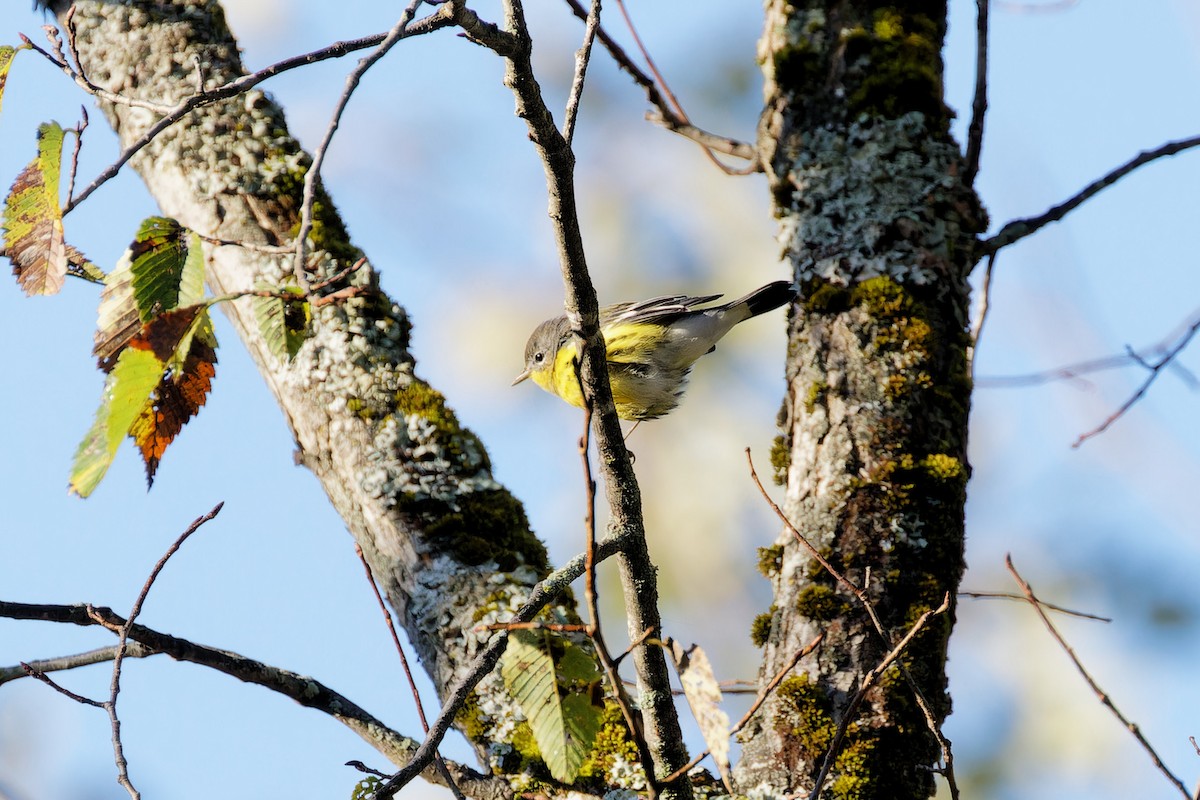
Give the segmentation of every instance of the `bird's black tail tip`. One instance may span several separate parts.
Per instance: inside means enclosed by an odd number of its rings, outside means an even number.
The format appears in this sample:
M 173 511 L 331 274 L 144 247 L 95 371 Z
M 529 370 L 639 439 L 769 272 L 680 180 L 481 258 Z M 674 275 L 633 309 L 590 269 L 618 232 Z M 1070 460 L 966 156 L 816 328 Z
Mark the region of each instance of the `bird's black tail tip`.
M 789 281 L 776 281 L 761 287 L 739 301 L 745 303 L 751 317 L 771 311 L 793 300 L 798 294 L 796 287 Z

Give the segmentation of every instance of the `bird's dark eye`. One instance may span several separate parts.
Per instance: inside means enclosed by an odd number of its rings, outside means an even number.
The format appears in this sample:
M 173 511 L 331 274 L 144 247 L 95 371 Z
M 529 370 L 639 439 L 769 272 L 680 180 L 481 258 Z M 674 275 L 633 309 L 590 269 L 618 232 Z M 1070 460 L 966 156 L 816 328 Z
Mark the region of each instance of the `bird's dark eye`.
M 535 362 L 540 363 L 544 360 L 545 356 L 544 352 L 537 352 L 534 357 Z

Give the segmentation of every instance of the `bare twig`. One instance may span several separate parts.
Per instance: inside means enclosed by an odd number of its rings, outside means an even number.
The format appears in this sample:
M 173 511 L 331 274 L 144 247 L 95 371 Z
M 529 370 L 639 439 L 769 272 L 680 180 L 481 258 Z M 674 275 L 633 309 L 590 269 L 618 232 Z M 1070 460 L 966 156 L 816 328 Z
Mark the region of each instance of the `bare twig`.
M 803 648 L 796 652 L 792 659 L 759 691 L 756 698 L 740 720 L 729 730 L 728 735 L 731 738 L 736 736 L 754 716 L 765 701 L 775 690 L 785 677 L 799 662 L 803 658 L 812 652 L 824 638 L 826 633 L 822 632 Z M 665 779 L 663 783 L 669 783 L 685 775 L 710 753 L 710 749 L 706 749 L 695 757 L 690 762 Z
M 624 652 L 619 656 L 614 659 L 614 663 L 618 665 L 637 648 L 648 642 L 657 631 L 654 627 L 649 627 L 644 630 L 636 637 L 630 643 Z
M 300 225 L 295 240 L 295 258 L 294 273 L 301 288 L 309 287 L 305 267 L 305 256 L 307 241 L 313 222 L 312 216 L 318 178 L 326 153 L 339 126 L 342 115 L 350 99 L 366 72 L 385 55 L 396 44 L 408 35 L 407 30 L 423 0 L 411 0 L 397 22 L 374 51 L 361 59 L 348 76 L 342 92 L 338 99 L 322 140 L 312 155 L 312 162 L 305 174 Z
M 531 621 L 532 622 L 499 622 L 476 626 L 475 630 L 505 631 L 524 630 L 541 630 L 565 633 L 580 633 L 587 634 L 589 629 L 588 625 L 580 623 L 572 624 L 551 623 Z
M 990 299 L 991 285 L 997 253 L 993 252 L 989 254 L 981 289 L 981 296 L 979 313 L 972 330 L 969 357 L 972 379 L 974 379 L 974 370 L 976 362 L 976 355 L 980 340 L 990 308 Z M 980 0 L 986 4 L 986 0 Z
M 84 131 L 87 127 L 89 121 L 86 107 L 81 105 L 81 120 L 74 130 L 74 141 L 69 171 L 67 192 L 66 196 L 69 202 L 73 194 L 78 170 L 78 161 L 82 143 L 82 136 Z M 73 5 L 70 12 L 74 11 Z
M 204 241 L 217 246 L 228 246 L 239 247 L 254 252 L 270 255 L 285 255 L 294 253 L 295 248 L 291 246 L 269 245 L 252 242 L 231 240 L 195 232 Z
M 858 690 L 852 698 L 846 709 L 831 743 L 826 753 L 808 800 L 817 800 L 844 738 L 855 712 L 869 690 L 882 675 L 897 659 L 912 640 L 924 627 L 931 618 L 945 612 L 950 607 L 950 594 L 947 592 L 941 605 L 922 614 L 905 635 L 892 649 L 875 668 L 870 671 L 863 679 Z M 946 777 L 953 787 L 952 770 Z
M 1200 145 L 1200 135 L 1167 143 L 1151 150 L 1147 150 L 1088 185 L 1072 197 L 1037 216 L 1015 220 L 1004 225 L 996 234 L 982 242 L 983 252 L 990 253 L 1012 244 L 1034 233 L 1050 223 L 1059 221 L 1084 202 L 1135 170 L 1159 159 L 1177 154 Z
M 507 644 L 507 633 L 501 630 L 476 657 L 474 664 L 447 692 L 443 707 L 431 725 L 429 734 L 412 755 L 408 764 L 381 785 L 375 794 L 379 800 L 390 797 L 410 782 L 427 767 L 459 710 L 478 682 L 495 667 Z M 512 622 L 528 622 L 550 601 L 568 588 L 586 570 L 586 556 L 579 554 L 537 585 L 524 605 L 513 615 Z M 602 560 L 619 552 L 632 535 L 624 530 L 616 535 L 608 537 L 597 544 L 597 560 Z
M 358 39 L 338 42 L 314 51 L 285 59 L 254 73 L 242 76 L 223 85 L 184 99 L 177 105 L 163 109 L 164 116 L 156 122 L 138 139 L 123 150 L 115 161 L 106 168 L 76 197 L 62 208 L 64 216 L 120 171 L 124 164 L 152 141 L 164 130 L 195 110 L 244 93 L 264 81 L 281 73 L 377 45 L 385 39 L 386 34 L 376 34 Z M 436 12 L 410 25 L 408 29 L 409 36 L 431 32 L 450 25 L 451 21 L 441 8 Z M 114 98 L 111 102 L 122 102 Z
M 654 79 L 641 70 L 633 60 L 624 50 L 601 26 L 597 33 L 597 38 L 613 58 L 620 69 L 624 70 L 645 93 L 650 104 L 657 109 L 658 114 L 648 114 L 648 119 L 711 150 L 753 162 L 744 170 L 734 170 L 718 162 L 718 166 L 730 174 L 742 174 L 762 171 L 757 149 L 751 144 L 707 132 L 694 126 L 685 118 L 680 117 L 659 89 Z M 580 20 L 586 20 L 589 12 L 578 0 L 565 0 L 574 13 Z
M 349 699 L 314 678 L 269 665 L 227 650 L 209 647 L 153 630 L 135 623 L 129 630 L 130 639 L 143 645 L 150 651 L 213 669 L 247 683 L 258 685 L 287 697 L 301 705 L 325 713 L 343 724 L 396 764 L 406 764 L 419 747 L 416 741 L 393 730 Z M 84 605 L 49 605 L 16 603 L 0 601 L 0 618 L 33 620 L 89 626 L 97 625 L 118 633 L 127 621 L 107 608 Z M 507 784 L 501 779 L 483 775 L 465 766 L 448 762 L 456 781 L 472 797 L 504 797 Z M 561 576 L 562 583 L 554 583 L 552 594 L 562 590 L 582 572 L 582 555 L 570 562 L 573 571 Z M 426 769 L 430 764 L 427 759 L 421 773 L 426 780 L 442 785 L 445 779 L 436 770 Z M 615 551 L 615 543 L 605 540 L 599 548 L 610 553 Z M 135 655 L 131 648 L 126 657 Z M 552 598 L 544 596 L 543 603 Z
M 98 663 L 110 662 L 115 656 L 116 646 L 109 646 L 67 656 L 22 662 L 18 665 L 9 667 L 0 667 L 0 685 L 13 680 L 30 676 L 29 668 L 42 674 L 73 669 Z M 140 658 L 153 655 L 154 651 L 138 642 L 130 642 L 127 646 L 125 658 Z
M 63 55 L 56 35 L 51 38 L 53 52 L 49 52 L 35 44 L 23 34 L 18 34 L 24 44 L 42 56 L 62 71 L 87 93 L 101 100 L 115 104 L 144 109 L 161 114 L 169 113 L 173 107 L 169 105 L 130 97 L 106 90 L 90 82 L 83 74 L 72 67 Z M 77 50 L 74 49 L 74 35 L 71 39 L 73 52 L 77 55 Z
M 1138 389 L 1115 411 L 1111 414 L 1097 427 L 1080 435 L 1071 447 L 1077 448 L 1089 439 L 1104 432 L 1142 398 L 1161 373 L 1164 367 L 1168 366 L 1188 345 L 1200 329 L 1200 317 L 1193 324 L 1189 326 L 1179 341 L 1158 360 L 1153 363 L 1147 363 L 1143 360 L 1138 359 L 1150 372 Z
M 1040 604 L 1044 609 L 1069 616 L 1102 622 L 1111 623 L 1113 619 L 1089 613 L 1077 611 L 1039 600 Z M 1028 602 L 1028 598 L 1014 593 L 994 592 L 959 591 L 957 596 L 975 599 L 1001 599 Z
M 123 786 L 134 800 L 138 800 L 141 796 L 129 777 L 127 760 L 124 755 L 120 731 L 121 724 L 117 712 L 117 701 L 120 690 L 121 672 L 130 631 L 154 583 L 169 559 L 177 552 L 184 542 L 204 524 L 217 516 L 224 504 L 220 501 L 211 511 L 193 521 L 168 549 L 155 565 L 134 602 L 128 618 L 120 628 L 113 663 L 109 700 L 104 704 L 110 719 L 115 762 L 118 770 L 118 783 Z
M 400 659 L 407 683 L 410 689 L 423 731 L 428 735 L 429 727 L 421 699 L 402 644 L 400 640 L 390 612 L 374 579 L 371 568 L 360 545 L 355 542 L 355 550 L 364 568 L 368 582 L 375 596 Z M 440 753 L 436 753 L 433 761 L 457 800 L 466 800 L 451 775 Z M 366 259 L 360 259 L 358 263 L 360 264 Z
M 676 118 L 685 126 L 691 128 L 690 119 L 674 94 L 642 41 L 623 0 L 616 0 L 617 5 L 638 48 L 655 79 L 656 85 L 660 87 L 665 95 Z M 716 166 L 729 175 L 739 174 L 744 175 L 760 171 L 760 165 L 756 162 L 741 170 L 727 166 L 717 159 L 711 149 L 700 140 L 689 136 L 700 145 L 707 158 Z
M 46 684 L 59 693 L 78 703 L 104 709 L 107 703 L 96 701 L 73 692 L 58 684 L 42 671 L 24 662 L 20 662 L 20 667 L 27 676 L 34 678 Z
M 1038 600 L 1031 587 L 1018 572 L 1012 562 L 1011 555 L 1006 555 L 1005 565 L 1016 583 L 1049 632 L 1070 659 L 1077 670 L 1096 696 L 1134 737 L 1147 753 L 1156 767 L 1181 793 L 1188 800 L 1194 800 L 1182 781 L 1167 768 L 1157 753 L 1143 735 L 1138 725 L 1130 720 L 1116 707 L 1108 693 L 1100 687 L 1084 666 L 1078 656 L 1055 626 L 1043 609 L 1043 604 Z
M 976 0 L 977 8 L 976 35 L 976 66 L 975 87 L 971 119 L 968 130 L 968 136 L 963 181 L 968 186 L 972 186 L 979 171 L 984 129 L 984 124 L 987 107 L 987 78 L 989 33 L 988 28 L 988 12 L 990 0 Z
M 601 0 L 593 0 L 586 21 L 584 39 L 575 57 L 575 72 L 564 115 L 563 137 L 569 147 L 572 141 L 585 79 L 593 44 L 600 22 Z

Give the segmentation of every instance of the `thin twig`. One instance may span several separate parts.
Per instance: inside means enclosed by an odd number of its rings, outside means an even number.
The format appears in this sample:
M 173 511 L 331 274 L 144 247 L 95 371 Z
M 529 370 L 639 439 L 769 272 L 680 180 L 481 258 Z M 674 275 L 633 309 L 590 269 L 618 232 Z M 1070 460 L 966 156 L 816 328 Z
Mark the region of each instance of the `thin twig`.
M 640 634 L 632 640 L 624 652 L 619 656 L 614 659 L 614 663 L 618 665 L 637 648 L 648 642 L 656 631 L 655 627 L 648 627 Z
M 592 0 L 591 8 L 586 19 L 584 39 L 575 57 L 575 72 L 565 111 L 563 129 L 563 137 L 569 146 L 572 142 L 583 88 L 593 44 L 600 21 L 601 0 Z
M 27 663 L 20 661 L 20 667 L 26 675 L 44 683 L 59 693 L 78 703 L 99 708 L 106 708 L 106 703 L 94 700 L 78 694 L 69 690 L 57 683 L 42 671 Z
M 81 105 L 81 120 L 74 130 L 75 138 L 70 164 L 68 180 L 68 184 L 66 196 L 69 202 L 73 194 L 78 170 L 78 163 L 82 142 L 82 136 L 89 123 L 86 107 Z M 70 12 L 74 11 L 73 5 Z
M 652 74 L 657 84 L 665 95 L 675 116 L 685 125 L 690 126 L 690 119 L 674 94 L 642 41 L 623 0 L 616 0 L 617 5 L 636 44 Z M 759 164 L 753 163 L 742 171 L 724 165 L 705 144 L 697 140 L 706 156 L 712 163 L 726 173 L 731 175 L 740 174 L 744 175 L 759 171 Z
M 0 667 L 0 685 L 19 678 L 29 677 L 28 669 L 31 668 L 39 673 L 46 673 L 68 670 L 99 663 L 109 662 L 115 657 L 116 646 L 108 646 L 67 656 L 23 662 L 16 666 Z M 125 658 L 142 658 L 154 654 L 153 650 L 135 641 L 127 644 Z
M 164 130 L 195 110 L 244 93 L 264 81 L 281 73 L 377 45 L 384 40 L 387 34 L 375 34 L 358 39 L 337 42 L 320 49 L 285 59 L 254 73 L 242 76 L 223 85 L 189 97 L 164 112 L 164 116 L 152 125 L 142 136 L 122 150 L 117 159 L 98 175 L 80 194 L 62 208 L 66 215 L 102 185 L 115 176 L 129 160 L 152 141 Z M 408 36 L 432 32 L 452 24 L 447 14 L 441 9 L 409 26 Z
M 990 0 L 976 0 L 977 8 L 976 41 L 976 77 L 971 119 L 968 130 L 968 139 L 963 180 L 968 187 L 973 185 L 979 170 L 984 130 L 984 123 L 987 107 L 987 78 L 989 33 L 988 14 Z
M 411 0 L 397 22 L 374 51 L 361 59 L 347 77 L 342 93 L 339 97 L 322 140 L 312 155 L 312 162 L 305 174 L 300 225 L 295 240 L 295 258 L 294 273 L 300 286 L 304 289 L 308 287 L 305 265 L 305 254 L 308 236 L 313 224 L 313 205 L 315 200 L 317 183 L 326 153 L 339 126 L 342 115 L 350 99 L 366 72 L 385 55 L 390 49 L 407 35 L 407 28 L 424 0 Z
M 624 50 L 601 26 L 597 33 L 597 38 L 613 58 L 620 69 L 624 70 L 645 93 L 649 103 L 657 109 L 658 115 L 648 115 L 648 119 L 711 150 L 747 160 L 752 162 L 746 171 L 735 170 L 718 163 L 720 167 L 731 174 L 742 174 L 746 172 L 761 172 L 762 168 L 757 149 L 751 144 L 707 132 L 692 125 L 687 119 L 679 117 L 660 91 L 654 79 L 641 70 L 633 60 Z M 574 13 L 580 20 L 586 20 L 590 12 L 577 0 L 565 0 Z
M 259 686 L 289 698 L 302 706 L 322 712 L 344 725 L 396 764 L 409 763 L 410 756 L 418 751 L 418 742 L 395 731 L 349 699 L 314 678 L 263 663 L 228 650 L 210 647 L 135 624 L 130 629 L 130 637 L 155 653 L 213 669 L 247 683 Z M 118 633 L 127 621 L 108 608 L 80 604 L 74 605 L 26 604 L 0 601 L 0 617 L 90 626 L 97 625 Z M 503 797 L 510 788 L 504 779 L 486 776 L 460 764 L 447 762 L 457 781 L 471 797 Z M 556 592 L 561 591 L 582 572 L 582 554 L 569 563 L 572 571 L 550 577 Z M 444 778 L 426 762 L 421 774 L 427 780 L 441 786 Z M 600 545 L 601 552 L 615 552 L 615 543 L 607 540 Z M 133 657 L 132 649 L 125 657 Z
M 243 241 L 224 239 L 194 231 L 202 240 L 216 246 L 228 246 L 239 247 L 251 252 L 255 252 L 270 255 L 287 255 L 295 252 L 293 246 L 272 245 Z
M 1077 670 L 1100 701 L 1134 737 L 1147 753 L 1156 767 L 1183 795 L 1188 800 L 1192 800 L 1192 796 L 1182 781 L 1167 768 L 1157 753 L 1143 735 L 1138 725 L 1130 720 L 1116 707 L 1108 693 L 1100 687 L 1084 666 L 1078 656 L 1055 626 L 1043 609 L 1042 604 L 1037 598 L 1028 582 L 1023 579 L 1014 566 L 1010 555 L 1006 555 L 1005 562 L 1006 567 L 1050 634 L 1068 656 Z
M 1088 185 L 1072 197 L 1037 216 L 1012 221 L 1003 226 L 996 234 L 982 242 L 983 252 L 990 253 L 1012 244 L 1034 233 L 1050 223 L 1059 221 L 1084 202 L 1135 170 L 1159 159 L 1177 154 L 1200 145 L 1200 135 L 1167 143 L 1151 150 L 1144 151 L 1129 161 Z
M 798 664 L 800 660 L 812 652 L 824 638 L 826 633 L 822 632 L 807 645 L 798 651 L 786 665 L 780 669 L 768 684 L 759 691 L 756 698 L 740 720 L 730 729 L 727 735 L 730 738 L 735 737 L 745 726 L 782 681 L 785 676 Z M 710 749 L 706 748 L 703 752 L 694 757 L 690 762 L 662 781 L 667 784 L 685 775 L 711 753 Z
M 817 800 L 847 731 L 857 709 L 869 690 L 898 657 L 932 617 L 942 614 L 949 608 L 951 594 L 947 592 L 941 605 L 922 614 L 905 635 L 885 657 L 882 661 L 865 676 L 858 690 L 852 698 L 845 711 L 832 741 L 826 753 L 814 783 L 814 788 L 808 800 Z M 952 774 L 952 770 L 947 777 L 949 781 Z
M 1077 448 L 1089 439 L 1104 432 L 1144 396 L 1151 386 L 1162 372 L 1163 368 L 1169 365 L 1188 345 L 1200 329 L 1200 318 L 1198 318 L 1185 332 L 1176 345 L 1172 348 L 1157 361 L 1151 364 L 1143 364 L 1151 371 L 1140 386 L 1116 411 L 1111 414 L 1097 427 L 1080 435 L 1071 447 Z
M 472 36 L 505 56 L 504 82 L 514 93 L 517 114 L 526 124 L 528 135 L 544 168 L 547 185 L 548 212 L 552 221 L 564 286 L 566 311 L 574 329 L 584 338 L 580 358 L 585 397 L 591 397 L 596 448 L 610 513 L 610 528 L 623 536 L 617 563 L 627 610 L 627 623 L 632 630 L 661 629 L 656 568 L 648 552 L 640 491 L 622 435 L 609 383 L 605 345 L 599 330 L 599 306 L 588 269 L 579 221 L 574 180 L 574 158 L 541 94 L 531 61 L 531 40 L 520 0 L 502 0 L 504 36 L 497 38 L 491 29 L 474 28 Z M 632 657 L 639 687 L 639 700 L 644 736 L 653 758 L 654 770 L 647 778 L 652 785 L 656 775 L 670 774 L 687 761 L 677 709 L 670 694 L 670 671 L 660 648 L 643 647 L 635 650 Z M 449 0 L 458 20 L 462 18 L 463 0 Z M 690 787 L 685 783 L 674 788 L 685 798 L 691 797 Z
M 980 340 L 990 308 L 990 300 L 991 286 L 997 253 L 993 252 L 989 254 L 981 289 L 981 296 L 979 314 L 972 329 L 969 353 L 969 360 L 972 380 L 974 380 L 974 372 L 976 361 L 976 355 Z M 980 0 L 986 4 L 987 0 Z
M 92 83 L 80 72 L 71 67 L 61 52 L 61 45 L 56 42 L 56 37 L 50 39 L 55 45 L 55 52 L 48 52 L 35 44 L 23 34 L 17 34 L 24 44 L 42 56 L 62 71 L 87 93 L 99 99 L 113 104 L 145 109 L 160 114 L 169 113 L 173 107 L 169 105 L 130 97 L 106 90 Z
M 374 578 L 371 568 L 360 545 L 356 541 L 355 550 L 364 568 L 367 579 L 383 615 L 394 645 L 399 656 L 406 680 L 410 689 L 423 731 L 428 735 L 429 727 L 418 689 L 391 614 Z M 434 762 L 457 800 L 466 800 L 451 775 L 441 755 L 437 753 L 434 757 Z M 360 259 L 360 263 L 365 259 Z
M 1044 609 L 1069 616 L 1107 623 L 1111 623 L 1113 619 L 1089 613 L 1077 611 L 1040 600 L 1038 601 Z M 975 599 L 1001 599 L 1028 602 L 1028 598 L 1014 593 L 994 592 L 959 591 L 957 596 Z
M 203 525 L 217 516 L 224 505 L 220 501 L 210 512 L 195 519 L 167 550 L 155 565 L 134 602 L 128 617 L 120 629 L 113 664 L 109 700 L 104 704 L 110 719 L 114 757 L 118 772 L 118 783 L 123 786 L 134 800 L 139 800 L 140 794 L 133 784 L 128 774 L 128 764 L 124 755 L 120 732 L 121 723 L 117 714 L 117 701 L 120 690 L 121 672 L 127 644 L 131 630 L 151 588 L 167 562 L 179 549 L 185 541 Z
M 493 669 L 506 648 L 508 633 L 501 630 L 479 653 L 471 666 L 445 694 L 446 699 L 426 738 L 413 754 L 408 764 L 382 784 L 376 791 L 376 799 L 381 800 L 391 797 L 415 778 L 428 765 L 458 712 L 478 682 Z M 529 622 L 548 603 L 569 587 L 586 570 L 586 556 L 579 554 L 538 584 L 526 602 L 513 616 L 512 622 Z M 622 532 L 598 542 L 596 561 L 602 560 L 618 553 L 631 536 L 627 531 Z

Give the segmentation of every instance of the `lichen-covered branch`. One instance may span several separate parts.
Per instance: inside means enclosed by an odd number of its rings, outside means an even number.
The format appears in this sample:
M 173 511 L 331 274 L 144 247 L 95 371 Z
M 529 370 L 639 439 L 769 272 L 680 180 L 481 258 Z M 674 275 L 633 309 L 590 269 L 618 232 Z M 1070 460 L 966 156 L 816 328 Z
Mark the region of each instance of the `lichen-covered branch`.
M 521 504 L 494 479 L 484 445 L 460 424 L 440 393 L 419 378 L 408 346 L 410 325 L 404 310 L 381 290 L 370 264 L 347 275 L 342 284 L 359 290 L 357 296 L 314 309 L 313 335 L 290 363 L 272 354 L 259 333 L 248 299 L 223 305 L 275 396 L 295 436 L 300 461 L 314 471 L 363 552 L 436 687 L 454 685 L 493 636 L 479 625 L 508 619 L 548 571 L 545 549 L 530 530 Z M 303 181 L 310 160 L 289 133 L 281 109 L 257 89 L 198 108 L 161 132 L 130 160 L 165 213 L 206 236 L 275 246 L 290 244 L 298 225 Z M 172 106 L 195 92 L 197 59 L 207 88 L 226 85 L 244 75 L 237 48 L 217 2 L 103 2 L 88 0 L 75 3 L 74 25 L 81 64 L 92 82 L 111 91 Z M 212 291 L 222 295 L 291 281 L 290 260 L 274 253 L 231 246 L 210 246 L 208 274 Z M 334 275 L 360 258 L 328 196 L 318 186 L 306 267 L 313 283 Z M 504 739 L 494 733 L 512 707 L 497 677 L 485 690 L 496 702 L 473 717 L 476 748 L 502 760 Z M 155 113 L 128 105 L 101 104 L 125 148 L 157 124 Z M 553 605 L 543 612 L 549 621 L 577 622 L 570 605 Z
M 923 798 L 931 795 L 939 745 L 909 686 L 910 679 L 927 701 L 936 724 L 948 713 L 943 662 L 954 611 L 936 618 L 912 641 L 896 668 L 887 671 L 854 710 L 854 688 L 895 645 L 898 635 L 956 590 L 961 573 L 970 379 L 967 358 L 967 282 L 985 217 L 972 190 L 963 182 L 960 150 L 951 137 L 941 84 L 945 7 L 769 0 L 759 54 L 765 74 L 765 104 L 758 139 L 776 208 L 782 256 L 791 264 L 803 298 L 790 320 L 787 398 L 783 410 L 783 431 L 771 456 L 778 478 L 787 483 L 786 514 L 831 564 L 869 599 L 887 635 L 880 636 L 860 601 L 785 533 L 760 561 L 776 593 L 773 606 L 755 625 L 755 638 L 765 647 L 759 680 L 767 680 L 805 643 L 824 630 L 822 645 L 784 681 L 746 735 L 738 791 L 783 794 L 812 792 L 824 755 L 849 717 L 825 790 L 829 797 Z

